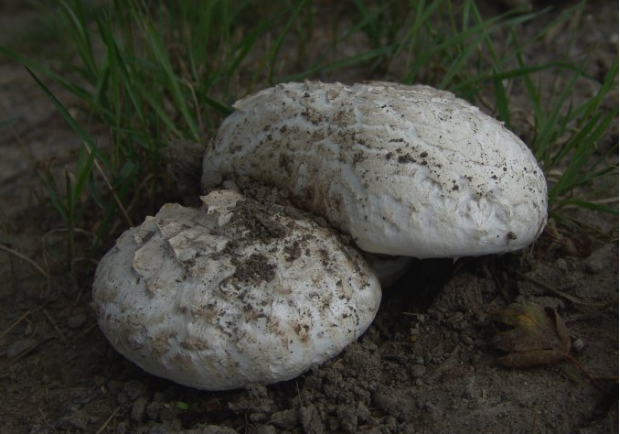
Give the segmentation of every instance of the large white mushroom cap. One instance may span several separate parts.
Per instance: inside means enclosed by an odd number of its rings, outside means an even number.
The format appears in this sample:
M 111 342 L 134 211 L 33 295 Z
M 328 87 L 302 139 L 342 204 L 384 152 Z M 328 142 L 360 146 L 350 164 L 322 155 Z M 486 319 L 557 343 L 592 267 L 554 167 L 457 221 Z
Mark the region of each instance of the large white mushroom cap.
M 204 204 L 201 209 L 185 208 L 179 205 L 165 205 L 155 217 L 148 217 L 141 226 L 129 230 L 120 237 L 115 247 L 101 260 L 95 277 L 93 297 L 101 329 L 118 351 L 150 373 L 192 387 L 211 390 L 233 389 L 255 382 L 268 384 L 296 377 L 310 367 L 334 357 L 347 345 L 361 335 L 373 320 L 380 303 L 380 286 L 371 269 L 355 250 L 343 244 L 333 232 L 308 219 L 288 217 L 284 208 L 274 205 L 268 207 L 232 191 L 220 190 L 202 198 Z
M 226 174 L 244 175 L 291 192 L 299 204 L 325 218 L 334 226 L 350 234 L 361 249 L 371 252 L 422 258 L 480 255 L 516 250 L 530 244 L 540 233 L 546 222 L 547 198 L 545 178 L 534 157 L 525 144 L 499 122 L 452 94 L 424 86 L 409 86 L 378 82 L 349 86 L 316 82 L 282 84 L 259 92 L 237 102 L 234 113 L 225 120 L 204 157 L 203 188 L 218 185 Z

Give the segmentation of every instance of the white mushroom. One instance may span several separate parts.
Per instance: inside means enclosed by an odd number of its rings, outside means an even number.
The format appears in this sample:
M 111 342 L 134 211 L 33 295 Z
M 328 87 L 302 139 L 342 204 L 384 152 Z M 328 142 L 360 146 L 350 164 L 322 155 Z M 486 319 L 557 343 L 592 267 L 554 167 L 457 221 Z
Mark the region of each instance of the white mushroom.
M 398 255 L 422 258 L 479 255 L 515 250 L 530 244 L 545 226 L 547 211 L 546 180 L 527 146 L 497 121 L 449 93 L 422 86 L 406 86 L 380 82 L 350 86 L 307 82 L 278 85 L 235 103 L 236 111 L 225 120 L 204 157 L 203 189 L 221 185 L 228 174 L 242 175 L 289 192 L 298 204 L 350 235 L 363 251 L 393 256 L 369 255 L 366 260 L 334 232 L 283 206 L 255 201 L 230 190 L 217 190 L 202 198 L 204 205 L 199 210 L 166 204 L 156 216 L 122 235 L 113 249 L 101 261 L 95 277 L 93 297 L 100 326 L 114 347 L 150 373 L 193 387 L 214 390 L 239 388 L 254 382 L 268 384 L 292 378 L 333 357 L 364 332 L 374 318 L 380 302 L 380 286 L 369 262 L 387 279 L 399 277 L 411 259 L 392 257 Z
M 101 261 L 95 276 L 93 297 L 101 329 L 118 351 L 150 373 L 193 387 L 211 390 L 233 389 L 255 382 L 267 384 L 290 379 L 338 354 L 345 346 L 360 336 L 374 318 L 380 302 L 380 287 L 372 271 L 355 249 L 344 245 L 333 231 L 320 227 L 310 219 L 296 219 L 289 217 L 282 206 L 266 206 L 232 191 L 220 190 L 202 198 L 204 204 L 201 209 L 185 208 L 179 205 L 165 205 L 155 217 L 148 217 L 141 226 L 129 230 L 120 237 L 116 245 Z
M 424 86 L 409 86 L 378 82 L 349 86 L 316 82 L 282 84 L 237 101 L 234 113 L 225 120 L 204 157 L 203 189 L 218 185 L 226 174 L 246 175 L 263 183 L 289 190 L 301 206 L 325 218 L 335 227 L 351 235 L 361 249 L 369 252 L 425 258 L 473 256 L 516 250 L 528 245 L 539 235 L 546 222 L 547 211 L 546 180 L 534 157 L 525 144 L 499 122 L 449 93 Z

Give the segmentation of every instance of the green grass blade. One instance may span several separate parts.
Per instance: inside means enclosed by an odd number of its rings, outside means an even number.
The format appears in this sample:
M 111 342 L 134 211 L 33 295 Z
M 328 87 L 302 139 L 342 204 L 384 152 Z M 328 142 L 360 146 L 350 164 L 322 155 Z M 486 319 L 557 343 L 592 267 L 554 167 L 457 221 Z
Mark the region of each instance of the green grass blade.
M 551 189 L 549 193 L 549 199 L 552 203 L 563 194 L 600 176 L 601 173 L 593 172 L 589 170 L 585 170 L 588 164 L 591 164 L 591 158 L 596 150 L 596 144 L 609 128 L 611 124 L 618 115 L 618 107 L 604 117 L 599 115 L 592 118 L 575 137 L 570 147 L 574 148 L 574 152 L 571 158 L 569 165 Z
M 269 63 L 268 82 L 271 86 L 275 83 L 274 79 L 276 72 L 276 62 L 282 45 L 292 26 L 299 15 L 309 2 L 309 0 L 299 0 L 292 10 L 288 20 L 287 20 L 267 54 L 267 58 Z
M 321 64 L 315 65 L 300 73 L 283 77 L 277 80 L 281 82 L 297 81 L 305 79 L 320 72 L 325 73 L 333 70 L 340 69 L 350 66 L 357 65 L 387 54 L 392 52 L 396 46 L 396 44 L 371 50 L 326 64 Z
M 74 212 L 87 179 L 90 176 L 96 153 L 96 148 L 90 136 L 73 117 L 64 106 L 36 75 L 35 73 L 26 66 L 28 72 L 50 100 L 61 115 L 70 126 L 74 132 L 78 134 L 90 151 L 85 163 L 79 168 L 74 188 L 69 191 L 68 201 L 69 199 L 67 214 L 69 215 Z M 70 217 L 68 220 L 71 221 Z
M 159 33 L 151 23 L 142 18 L 141 22 L 147 37 L 147 41 L 154 56 L 164 73 L 166 84 L 167 84 L 172 98 L 176 106 L 182 114 L 185 122 L 189 128 L 193 140 L 200 141 L 200 133 L 194 117 L 190 112 L 185 94 L 181 90 L 181 81 L 174 71 L 170 62 L 169 54 Z M 148 95 L 148 89 L 142 88 L 143 95 L 150 101 L 155 101 L 154 95 Z M 166 117 L 161 106 L 157 113 Z M 169 127 L 175 124 L 170 120 L 166 123 Z M 178 131 L 176 127 L 171 129 Z
M 583 199 L 578 199 L 574 198 L 560 201 L 557 204 L 557 208 L 560 209 L 569 206 L 586 209 L 597 212 L 601 212 L 609 214 L 614 214 L 618 215 L 619 213 L 617 208 L 612 207 Z
M 503 80 L 497 76 L 493 76 L 493 82 L 495 91 L 496 103 L 496 109 L 499 115 L 499 119 L 503 121 L 506 127 L 509 129 L 511 128 L 509 103 L 508 100 L 508 96 L 504 87 Z
M 49 89 L 37 76 L 28 65 L 24 65 L 25 68 L 31 76 L 50 100 L 61 115 L 70 126 L 90 148 L 95 148 L 94 144 L 90 136 L 65 108 L 64 106 Z

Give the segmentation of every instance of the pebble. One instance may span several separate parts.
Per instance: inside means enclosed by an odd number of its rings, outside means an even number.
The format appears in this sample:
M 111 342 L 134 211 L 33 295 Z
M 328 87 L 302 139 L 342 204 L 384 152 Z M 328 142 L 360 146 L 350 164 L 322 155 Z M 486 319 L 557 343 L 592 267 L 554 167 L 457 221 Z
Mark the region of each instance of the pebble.
M 311 405 L 302 407 L 300 411 L 300 417 L 303 428 L 306 434 L 322 434 L 324 431 L 324 425 L 323 425 L 319 409 L 315 405 Z
M 585 343 L 584 342 L 581 338 L 576 338 L 572 343 L 572 348 L 575 352 L 576 353 L 580 353 L 583 349 L 585 347 Z
M 393 413 L 402 406 L 398 401 L 398 399 L 388 392 L 380 391 L 373 393 L 372 400 L 377 408 L 383 412 L 388 414 Z
M 141 422 L 143 419 L 145 414 L 146 406 L 148 402 L 146 398 L 142 397 L 138 397 L 135 401 L 132 407 L 131 414 L 131 419 L 136 422 Z
M 143 384 L 136 380 L 130 380 L 124 384 L 123 388 L 128 397 L 132 401 L 134 401 L 143 394 L 145 388 Z
M 119 422 L 118 422 L 116 426 L 116 434 L 127 434 L 128 432 L 128 430 L 127 423 L 123 421 Z
M 461 398 L 467 400 L 472 400 L 477 396 L 479 396 L 479 392 L 476 389 L 475 385 L 470 382 L 466 385 L 461 394 Z
M 613 254 L 612 250 L 615 246 L 612 244 L 606 244 L 592 253 L 585 261 L 585 265 L 586 271 L 592 274 L 597 274 L 604 270 Z
M 149 428 L 148 434 L 171 434 L 172 430 L 171 432 L 166 426 L 159 423 L 153 423 Z
M 267 414 L 266 414 L 262 412 L 257 412 L 255 413 L 251 413 L 248 417 L 249 421 L 253 423 L 261 423 L 265 422 L 268 418 Z
M 357 406 L 357 415 L 358 419 L 362 422 L 366 422 L 370 420 L 372 416 L 372 412 L 368 409 L 366 405 L 361 402 L 358 401 Z
M 293 410 L 284 410 L 273 413 L 271 417 L 270 423 L 281 429 L 290 430 L 294 429 L 297 424 L 299 419 L 297 411 Z
M 151 401 L 147 406 L 146 411 L 147 415 L 150 420 L 155 420 L 159 419 L 160 415 L 160 412 L 164 406 L 161 402 Z
M 421 378 L 425 376 L 427 372 L 427 370 L 425 366 L 421 365 L 414 365 L 410 368 L 410 372 L 413 378 Z
M 87 320 L 87 316 L 85 313 L 81 312 L 73 315 L 68 318 L 67 323 L 67 324 L 70 329 L 78 329 L 82 327 L 83 327 Z
M 570 272 L 569 271 L 568 264 L 564 258 L 559 258 L 556 260 L 556 264 L 555 264 L 557 269 L 566 273 Z
M 474 341 L 473 340 L 470 336 L 465 334 L 461 334 L 460 338 L 463 343 L 469 346 L 473 346 L 474 345 Z
M 25 339 L 20 339 L 14 342 L 10 345 L 6 351 L 6 355 L 8 359 L 11 359 L 21 355 L 35 347 L 38 343 L 36 339 L 32 338 L 23 338 Z
M 77 410 L 67 417 L 61 425 L 67 429 L 74 428 L 81 430 L 86 430 L 90 421 L 90 417 L 86 411 L 82 410 Z
M 258 427 L 255 432 L 257 434 L 276 434 L 276 430 L 273 426 L 269 425 L 262 425 Z

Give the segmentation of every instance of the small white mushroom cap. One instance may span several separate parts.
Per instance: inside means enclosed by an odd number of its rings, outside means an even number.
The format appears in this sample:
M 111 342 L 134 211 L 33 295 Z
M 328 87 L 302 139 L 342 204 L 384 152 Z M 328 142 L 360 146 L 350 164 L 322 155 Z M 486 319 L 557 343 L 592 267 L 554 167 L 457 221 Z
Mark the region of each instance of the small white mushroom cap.
M 334 226 L 351 235 L 360 248 L 369 252 L 425 258 L 473 256 L 517 250 L 529 244 L 542 232 L 547 216 L 546 180 L 533 155 L 523 142 L 496 120 L 450 93 L 425 86 L 409 86 L 380 82 L 347 86 L 337 83 L 306 82 L 282 84 L 259 92 L 237 102 L 234 113 L 225 120 L 205 154 L 203 169 L 203 189 L 218 185 L 226 174 L 244 175 L 291 192 L 297 203 L 325 218 Z
M 286 214 L 283 207 L 262 205 L 233 191 L 221 190 L 202 197 L 203 208 L 193 209 L 171 204 L 165 205 L 155 217 L 148 217 L 143 224 L 124 233 L 100 262 L 95 276 L 93 298 L 101 328 L 113 346 L 122 354 L 150 373 L 194 388 L 220 390 L 239 388 L 251 383 L 272 383 L 296 377 L 309 368 L 333 357 L 363 333 L 375 317 L 380 301 L 379 283 L 368 265 L 354 249 L 344 245 L 332 231 L 320 227 L 310 219 L 293 219 Z

